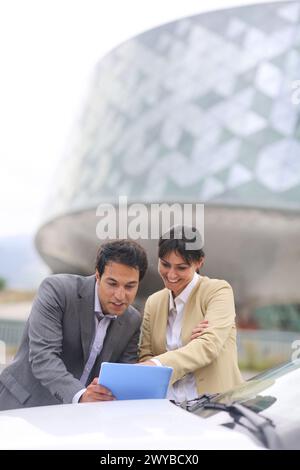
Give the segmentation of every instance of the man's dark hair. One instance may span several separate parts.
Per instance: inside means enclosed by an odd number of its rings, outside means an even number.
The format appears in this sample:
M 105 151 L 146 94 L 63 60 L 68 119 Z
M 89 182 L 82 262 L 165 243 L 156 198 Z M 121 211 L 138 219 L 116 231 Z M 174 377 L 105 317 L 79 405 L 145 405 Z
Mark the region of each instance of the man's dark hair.
M 158 255 L 160 259 L 172 252 L 176 252 L 178 254 L 182 256 L 186 263 L 190 264 L 199 260 L 206 255 L 205 254 L 201 247 L 202 247 L 202 241 L 201 236 L 199 232 L 195 227 L 183 226 L 173 226 L 165 233 L 160 237 L 158 247 Z M 192 245 L 195 245 L 195 249 L 192 248 Z
M 139 280 L 142 281 L 148 266 L 147 256 L 145 250 L 137 243 L 131 240 L 118 240 L 105 243 L 98 250 L 96 261 L 96 268 L 100 276 L 102 276 L 106 265 L 111 262 L 114 262 L 122 264 L 135 268 L 139 270 Z

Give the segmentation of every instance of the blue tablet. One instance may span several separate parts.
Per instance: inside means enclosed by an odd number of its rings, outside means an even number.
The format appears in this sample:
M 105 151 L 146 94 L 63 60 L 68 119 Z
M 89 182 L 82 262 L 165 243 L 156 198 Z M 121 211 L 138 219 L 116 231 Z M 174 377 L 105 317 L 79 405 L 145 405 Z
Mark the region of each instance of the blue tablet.
M 101 366 L 98 383 L 110 389 L 115 397 L 120 400 L 143 399 L 153 399 L 166 398 L 166 396 L 170 380 L 173 369 L 170 367 L 150 366 L 146 365 L 113 363 L 103 362 Z

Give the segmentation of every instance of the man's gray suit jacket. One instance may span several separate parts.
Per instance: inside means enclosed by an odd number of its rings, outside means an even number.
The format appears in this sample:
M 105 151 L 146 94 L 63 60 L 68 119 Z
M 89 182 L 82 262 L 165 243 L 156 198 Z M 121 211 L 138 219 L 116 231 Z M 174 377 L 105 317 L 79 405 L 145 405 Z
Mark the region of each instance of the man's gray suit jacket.
M 0 410 L 25 407 L 57 404 L 64 403 L 70 403 L 77 392 L 84 388 L 83 384 L 79 381 L 89 354 L 95 331 L 94 299 L 95 295 L 95 276 L 84 277 L 76 275 L 59 274 L 50 276 L 43 281 L 33 304 L 31 312 L 24 331 L 20 347 L 12 363 L 4 369 L 0 376 Z M 106 335 L 101 353 L 97 359 L 91 375 L 90 380 L 97 376 L 102 362 L 137 363 L 137 348 L 140 332 L 141 318 L 139 312 L 131 306 L 120 316 L 111 322 Z

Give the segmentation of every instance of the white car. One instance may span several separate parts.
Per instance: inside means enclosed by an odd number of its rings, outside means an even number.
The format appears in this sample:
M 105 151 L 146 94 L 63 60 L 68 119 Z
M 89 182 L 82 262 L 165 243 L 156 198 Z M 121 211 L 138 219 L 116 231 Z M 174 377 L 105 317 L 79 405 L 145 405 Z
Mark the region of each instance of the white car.
M 220 426 L 212 425 L 208 422 L 178 407 L 165 399 L 156 399 L 152 400 L 132 400 L 79 404 L 47 406 L 5 411 L 0 412 L 0 449 L 103 449 L 107 450 L 120 449 L 248 449 L 254 449 L 262 447 L 256 444 L 247 436 Z
M 229 392 L 215 396 L 203 396 L 196 400 L 177 406 L 166 399 L 144 400 L 124 400 L 108 402 L 62 405 L 28 408 L 0 412 L 0 449 L 94 449 L 105 450 L 162 449 L 166 450 L 179 449 L 265 449 L 300 448 L 300 364 L 291 362 L 255 377 L 242 386 L 237 387 Z
M 228 392 L 214 396 L 203 396 L 196 400 L 182 404 L 185 409 L 214 425 L 221 426 L 240 432 L 252 438 L 257 444 L 273 450 L 289 449 L 300 450 L 300 360 L 295 360 L 269 370 L 254 377 L 241 386 L 236 387 Z

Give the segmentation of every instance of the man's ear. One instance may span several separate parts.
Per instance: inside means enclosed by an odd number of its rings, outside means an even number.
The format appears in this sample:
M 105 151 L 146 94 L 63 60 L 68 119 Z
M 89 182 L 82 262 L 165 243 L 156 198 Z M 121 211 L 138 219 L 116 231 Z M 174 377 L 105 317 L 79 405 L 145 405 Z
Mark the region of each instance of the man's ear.
M 95 273 L 96 277 L 96 280 L 99 281 L 100 279 L 100 275 L 98 270 L 97 268 Z

